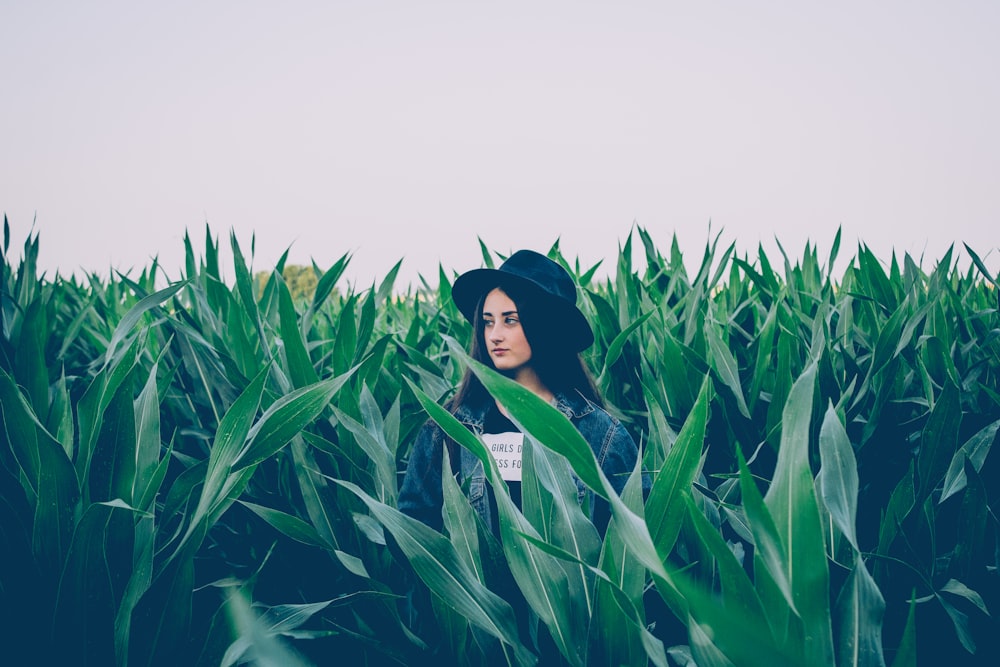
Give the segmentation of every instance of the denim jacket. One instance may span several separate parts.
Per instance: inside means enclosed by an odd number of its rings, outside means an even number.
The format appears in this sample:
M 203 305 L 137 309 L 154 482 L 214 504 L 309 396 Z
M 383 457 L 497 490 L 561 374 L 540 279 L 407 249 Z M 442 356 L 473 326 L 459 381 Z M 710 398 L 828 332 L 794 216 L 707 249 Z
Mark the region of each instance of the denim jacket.
M 636 462 L 637 447 L 620 421 L 578 393 L 568 394 L 556 393 L 556 406 L 573 424 L 589 444 L 601 468 L 617 493 L 621 492 Z M 398 500 L 398 508 L 403 512 L 438 530 L 442 529 L 442 452 L 448 437 L 435 423 L 429 420 L 419 433 L 413 447 Z M 464 447 L 458 446 L 449 449 L 452 461 L 452 469 L 460 486 L 466 488 L 470 503 L 488 526 L 495 526 L 494 509 L 481 461 Z M 482 433 L 488 407 L 474 408 L 460 406 L 454 413 L 456 419 L 478 435 Z M 603 532 L 610 517 L 610 509 L 605 501 L 590 502 L 592 522 Z M 575 479 L 581 504 L 589 492 L 579 479 Z

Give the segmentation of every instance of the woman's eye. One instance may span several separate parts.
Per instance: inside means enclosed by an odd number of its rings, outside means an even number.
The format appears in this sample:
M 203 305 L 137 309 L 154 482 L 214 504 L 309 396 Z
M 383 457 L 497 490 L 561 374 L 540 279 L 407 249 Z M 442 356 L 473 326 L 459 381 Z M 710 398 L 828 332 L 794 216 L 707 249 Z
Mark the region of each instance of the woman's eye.
M 517 319 L 513 317 L 509 317 L 505 319 L 505 324 L 508 325 L 514 325 L 518 323 Z
M 483 322 L 484 327 L 488 328 L 493 326 L 493 321 L 484 319 Z

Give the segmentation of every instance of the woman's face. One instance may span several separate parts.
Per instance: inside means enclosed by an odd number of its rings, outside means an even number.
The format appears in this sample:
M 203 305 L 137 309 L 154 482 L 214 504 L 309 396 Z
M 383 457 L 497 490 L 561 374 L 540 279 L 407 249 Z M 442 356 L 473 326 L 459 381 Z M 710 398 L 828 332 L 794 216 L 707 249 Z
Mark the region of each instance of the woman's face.
M 482 314 L 484 343 L 496 369 L 515 376 L 519 371 L 530 367 L 532 352 L 521 323 L 516 304 L 499 288 L 495 288 L 485 297 Z

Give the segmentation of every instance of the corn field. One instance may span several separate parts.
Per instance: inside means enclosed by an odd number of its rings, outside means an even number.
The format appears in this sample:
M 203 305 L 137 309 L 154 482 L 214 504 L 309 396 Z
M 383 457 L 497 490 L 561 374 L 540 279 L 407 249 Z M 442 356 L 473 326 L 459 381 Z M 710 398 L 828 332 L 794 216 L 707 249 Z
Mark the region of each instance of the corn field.
M 395 285 L 398 266 L 369 290 L 340 284 L 350 256 L 321 271 L 309 299 L 292 299 L 280 260 L 261 288 L 234 234 L 232 280 L 224 282 L 218 240 L 206 227 L 203 251 L 186 236 L 184 275 L 166 286 L 155 261 L 138 276 L 68 278 L 39 276 L 37 233 L 13 259 L 6 218 L 0 278 L 0 641 L 4 664 L 173 665 L 410 665 L 843 665 L 992 664 L 999 653 L 998 455 L 990 455 L 1000 427 L 1000 289 L 973 248 L 965 271 L 950 251 L 928 271 L 907 256 L 882 263 L 862 244 L 841 275 L 832 275 L 840 236 L 827 257 L 808 245 L 801 258 L 738 255 L 711 240 L 694 277 L 687 272 L 675 238 L 666 254 L 641 227 L 628 236 L 614 267 L 582 267 L 554 246 L 547 253 L 572 273 L 597 342 L 584 355 L 605 398 L 640 446 L 640 462 L 620 497 L 612 491 L 585 441 L 556 409 L 466 356 L 471 329 L 450 299 L 451 269 L 403 290 Z M 444 531 L 436 532 L 396 510 L 397 493 L 416 432 L 429 417 L 484 461 L 498 500 L 500 536 L 479 522 L 454 479 L 445 474 Z M 469 367 L 527 430 L 522 507 L 513 504 L 484 444 L 441 407 Z M 577 502 L 573 474 L 610 503 L 613 519 L 602 535 Z M 483 245 L 481 262 L 492 267 L 503 258 Z

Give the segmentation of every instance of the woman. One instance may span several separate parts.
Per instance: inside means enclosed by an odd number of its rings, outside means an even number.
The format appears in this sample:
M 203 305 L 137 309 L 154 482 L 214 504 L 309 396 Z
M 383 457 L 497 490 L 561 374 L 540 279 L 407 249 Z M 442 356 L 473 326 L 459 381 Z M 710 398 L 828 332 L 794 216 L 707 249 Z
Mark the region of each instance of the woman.
M 474 325 L 470 356 L 509 377 L 557 407 L 571 421 L 591 447 L 606 476 L 619 494 L 636 462 L 637 447 L 621 423 L 606 412 L 592 380 L 578 353 L 593 344 L 594 337 L 588 321 L 576 306 L 576 287 L 571 277 L 559 264 L 531 250 L 517 251 L 497 269 L 476 269 L 462 275 L 453 284 L 452 297 L 462 314 Z M 467 490 L 470 502 L 487 526 L 498 534 L 495 503 L 489 491 L 481 461 L 446 437 L 437 425 L 428 420 L 414 444 L 398 501 L 398 509 L 439 530 L 442 525 L 442 452 L 447 446 L 452 469 L 461 487 Z M 461 423 L 493 445 L 499 465 L 515 502 L 520 505 L 520 462 L 518 440 L 522 437 L 502 406 L 493 399 L 472 372 L 467 370 L 448 408 Z M 602 531 L 610 517 L 606 502 L 591 503 L 591 519 Z M 588 490 L 576 479 L 581 503 Z

